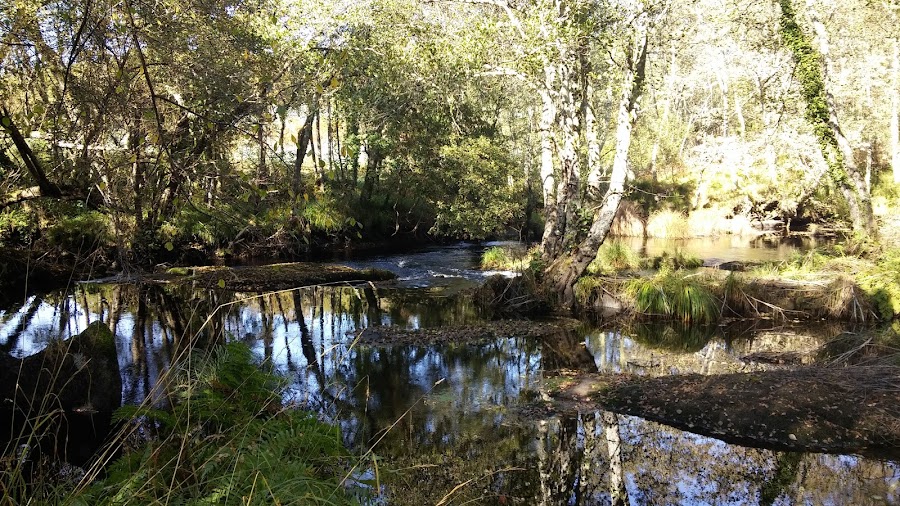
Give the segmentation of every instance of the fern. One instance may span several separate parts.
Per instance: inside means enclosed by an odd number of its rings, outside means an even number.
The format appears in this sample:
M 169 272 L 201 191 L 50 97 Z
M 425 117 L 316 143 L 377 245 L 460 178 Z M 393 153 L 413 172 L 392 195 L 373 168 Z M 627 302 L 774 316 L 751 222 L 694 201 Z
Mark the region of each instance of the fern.
M 348 504 L 354 502 L 335 477 L 345 475 L 350 463 L 338 429 L 320 421 L 311 413 L 285 408 L 281 402 L 285 381 L 255 362 L 252 352 L 243 343 L 230 343 L 211 356 L 195 356 L 177 369 L 169 384 L 169 397 L 174 403 L 170 411 L 140 407 L 124 407 L 118 414 L 119 419 L 143 421 L 157 430 L 158 436 L 141 449 L 126 454 L 113 464 L 106 481 L 94 485 L 76 500 L 89 504 L 277 504 L 281 503 Z

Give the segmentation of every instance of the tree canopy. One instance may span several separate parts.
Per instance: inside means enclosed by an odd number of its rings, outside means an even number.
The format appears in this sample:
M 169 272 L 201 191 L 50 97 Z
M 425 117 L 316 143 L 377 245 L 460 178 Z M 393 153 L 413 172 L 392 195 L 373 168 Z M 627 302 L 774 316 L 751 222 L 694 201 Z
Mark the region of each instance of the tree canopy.
M 738 232 L 734 221 L 831 222 L 870 234 L 896 194 L 900 154 L 897 3 L 855 0 L 829 6 L 797 2 L 622 0 L 385 0 L 327 2 L 316 0 L 69 1 L 11 0 L 0 8 L 0 241 L 9 246 L 39 244 L 45 249 L 107 249 L 124 263 L 142 265 L 181 258 L 189 251 L 234 255 L 258 252 L 299 253 L 324 245 L 422 236 L 480 239 L 509 236 L 540 240 L 548 270 L 565 296 L 610 231 L 623 233 L 628 213 L 638 218 L 632 233 L 652 234 L 652 216 L 669 211 L 695 217 L 690 229 L 697 234 Z

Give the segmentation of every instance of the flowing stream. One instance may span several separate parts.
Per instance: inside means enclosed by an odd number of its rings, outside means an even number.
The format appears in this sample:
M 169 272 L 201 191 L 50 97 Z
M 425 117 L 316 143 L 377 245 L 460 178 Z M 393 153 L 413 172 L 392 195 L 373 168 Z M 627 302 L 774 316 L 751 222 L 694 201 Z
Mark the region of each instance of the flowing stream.
M 532 408 L 542 394 L 542 380 L 560 368 L 658 375 L 693 372 L 706 374 L 754 370 L 768 366 L 742 360 L 747 354 L 763 351 L 807 353 L 844 330 L 838 326 L 782 327 L 767 321 L 700 331 L 652 324 L 602 332 L 588 325 L 541 340 L 512 337 L 474 344 L 420 345 L 381 347 L 362 345 L 355 339 L 361 329 L 385 324 L 419 328 L 480 321 L 482 316 L 462 290 L 486 276 L 476 269 L 482 246 L 466 244 L 347 262 L 356 267 L 374 266 L 398 272 L 400 279 L 390 287 L 313 287 L 271 294 L 252 294 L 162 286 L 111 285 L 83 283 L 70 290 L 27 299 L 0 312 L 0 347 L 18 357 L 36 353 L 51 340 L 76 334 L 96 319 L 108 322 L 115 330 L 123 379 L 123 402 L 135 403 L 152 394 L 157 378 L 196 330 L 245 342 L 291 379 L 290 400 L 314 410 L 341 427 L 347 444 L 362 456 L 355 481 L 371 489 L 370 504 L 612 504 L 624 499 L 628 504 L 900 504 L 900 463 L 852 456 L 776 452 L 737 446 L 637 418 L 601 412 L 581 417 L 552 417 Z

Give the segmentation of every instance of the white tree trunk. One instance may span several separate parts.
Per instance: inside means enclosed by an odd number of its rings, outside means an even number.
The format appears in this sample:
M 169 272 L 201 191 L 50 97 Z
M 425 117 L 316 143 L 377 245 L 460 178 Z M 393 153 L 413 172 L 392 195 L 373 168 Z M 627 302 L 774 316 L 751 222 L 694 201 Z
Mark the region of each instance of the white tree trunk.
M 900 39 L 896 38 L 893 41 L 892 76 L 891 111 L 890 114 L 890 142 L 892 157 L 892 162 L 893 179 L 896 184 L 900 184 Z

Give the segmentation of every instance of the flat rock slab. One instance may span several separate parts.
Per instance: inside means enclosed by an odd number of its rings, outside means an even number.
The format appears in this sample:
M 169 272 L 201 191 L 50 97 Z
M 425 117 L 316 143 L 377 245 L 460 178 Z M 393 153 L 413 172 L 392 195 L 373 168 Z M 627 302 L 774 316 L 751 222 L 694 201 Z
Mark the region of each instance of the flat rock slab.
M 900 452 L 900 368 L 887 366 L 856 367 L 804 367 L 798 369 L 708 376 L 693 374 L 650 378 L 624 375 L 572 374 L 549 379 L 551 410 L 584 412 L 599 409 L 637 416 L 688 431 L 741 445 L 787 451 L 808 451 L 830 453 L 856 453 L 882 458 L 899 458 Z
M 473 344 L 501 338 L 518 337 L 544 337 L 554 333 L 574 329 L 578 324 L 576 320 L 561 319 L 548 321 L 508 320 L 489 321 L 474 324 L 445 326 L 437 328 L 425 328 L 412 330 L 394 326 L 367 327 L 360 335 L 360 342 L 373 346 L 460 343 Z
M 172 282 L 191 282 L 203 287 L 212 288 L 219 287 L 227 290 L 247 292 L 259 292 L 283 290 L 305 286 L 342 282 L 361 281 L 386 281 L 396 278 L 395 274 L 389 271 L 374 269 L 359 270 L 341 265 L 333 264 L 296 262 L 259 266 L 233 267 L 199 267 L 184 269 L 184 275 L 180 276 L 172 273 L 154 278 L 161 281 Z

